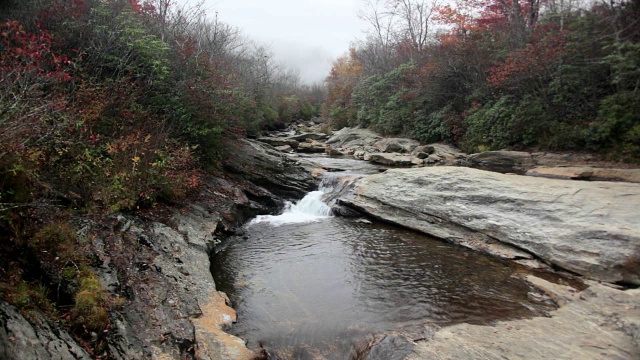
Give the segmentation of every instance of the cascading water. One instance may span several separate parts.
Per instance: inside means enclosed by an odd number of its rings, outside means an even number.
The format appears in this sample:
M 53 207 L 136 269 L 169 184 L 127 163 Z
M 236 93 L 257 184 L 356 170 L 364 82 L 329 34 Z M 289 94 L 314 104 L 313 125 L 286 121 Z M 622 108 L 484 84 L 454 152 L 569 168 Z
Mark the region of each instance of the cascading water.
M 305 197 L 294 204 L 289 202 L 286 204 L 283 213 L 279 215 L 261 215 L 252 220 L 249 225 L 261 223 L 268 223 L 274 226 L 279 226 L 284 224 L 299 223 L 318 221 L 330 217 L 332 212 L 330 207 L 321 200 L 325 193 L 322 190 L 309 192 Z
M 287 202 L 281 215 L 264 215 L 258 216 L 248 224 L 267 223 L 274 226 L 278 226 L 286 224 L 312 222 L 326 219 L 332 216 L 332 211 L 331 207 L 340 194 L 348 190 L 357 178 L 357 177 L 344 178 L 329 172 L 322 180 L 318 190 L 310 192 L 303 198 L 296 203 Z

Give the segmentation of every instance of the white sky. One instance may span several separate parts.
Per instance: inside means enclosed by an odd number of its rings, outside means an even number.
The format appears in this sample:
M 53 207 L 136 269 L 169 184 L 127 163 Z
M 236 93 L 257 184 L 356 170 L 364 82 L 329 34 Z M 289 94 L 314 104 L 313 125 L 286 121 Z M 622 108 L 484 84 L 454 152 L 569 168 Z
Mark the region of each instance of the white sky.
M 205 6 L 211 17 L 216 10 L 221 21 L 239 27 L 248 37 L 271 47 L 277 61 L 299 70 L 302 80 L 307 83 L 323 80 L 328 74 L 333 60 L 347 51 L 350 43 L 357 38 L 362 38 L 367 25 L 357 17 L 360 0 L 205 0 Z

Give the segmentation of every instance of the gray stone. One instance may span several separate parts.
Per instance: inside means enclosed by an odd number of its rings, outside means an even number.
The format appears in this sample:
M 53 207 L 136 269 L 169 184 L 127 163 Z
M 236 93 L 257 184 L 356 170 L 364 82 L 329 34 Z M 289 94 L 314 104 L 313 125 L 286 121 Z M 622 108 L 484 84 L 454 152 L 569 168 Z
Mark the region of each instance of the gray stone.
M 561 306 L 547 317 L 499 322 L 491 326 L 460 324 L 440 329 L 427 340 L 418 342 L 408 360 L 432 359 L 436 360 L 463 359 L 484 359 L 488 360 L 517 359 L 562 359 L 566 360 L 579 359 L 591 360 L 608 359 L 640 359 L 640 350 L 633 328 L 640 316 L 640 292 L 636 290 L 620 291 L 596 284 L 581 293 L 571 288 L 554 284 L 529 275 L 527 280 L 557 302 Z
M 297 151 L 303 153 L 324 153 L 325 151 L 325 145 L 319 142 L 315 141 L 310 141 L 312 142 L 303 142 L 298 145 Z
M 526 257 L 512 252 L 520 249 L 556 266 L 595 279 L 611 282 L 623 282 L 640 285 L 640 223 L 637 218 L 640 205 L 640 185 L 628 183 L 570 181 L 501 174 L 468 168 L 454 167 L 431 167 L 411 169 L 396 169 L 367 177 L 356 186 L 354 195 L 341 201 L 375 217 L 487 252 L 494 252 L 496 243 L 512 247 L 504 257 Z
M 383 138 L 374 143 L 373 146 L 382 152 L 387 153 L 411 153 L 420 143 L 412 139 L 402 138 Z
M 422 145 L 415 147 L 412 152 L 412 155 L 416 156 L 417 158 L 419 153 L 423 153 L 427 155 L 425 157 L 435 152 L 435 147 L 432 145 Z
M 355 149 L 359 147 L 370 146 L 377 141 L 381 139 L 381 136 L 370 130 L 357 128 L 344 128 L 332 134 L 334 135 L 326 141 L 327 143 L 335 147 L 350 147 Z
M 287 138 L 275 137 L 263 137 L 256 139 L 259 141 L 274 146 L 283 146 L 287 145 L 295 149 L 296 148 L 298 147 L 299 142 L 295 140 Z
M 504 173 L 510 173 L 523 174 L 535 166 L 532 155 L 526 152 L 510 151 L 488 151 L 485 152 L 468 155 L 468 162 L 469 166 L 480 169 Z
M 408 166 L 413 165 L 412 159 L 414 159 L 409 155 L 404 155 L 396 153 L 378 153 L 369 155 L 369 161 L 380 164 L 384 165 L 395 166 Z
M 302 142 L 309 140 L 324 140 L 329 138 L 330 137 L 326 134 L 322 133 L 304 133 L 296 135 L 290 136 L 286 139 L 297 141 Z
M 281 146 L 276 146 L 275 149 L 281 152 L 288 153 L 293 151 L 293 148 L 289 145 L 285 145 Z
M 610 168 L 584 167 L 578 167 L 573 166 L 569 167 L 538 167 L 527 171 L 526 175 L 531 176 L 580 180 L 613 181 L 618 181 L 640 183 L 640 169 L 620 169 Z
M 0 302 L 0 359 L 40 360 L 85 359 L 90 360 L 91 356 L 73 340 L 71 336 L 64 330 L 51 325 L 40 315 L 34 314 L 34 324 L 29 322 L 12 306 L 4 302 Z

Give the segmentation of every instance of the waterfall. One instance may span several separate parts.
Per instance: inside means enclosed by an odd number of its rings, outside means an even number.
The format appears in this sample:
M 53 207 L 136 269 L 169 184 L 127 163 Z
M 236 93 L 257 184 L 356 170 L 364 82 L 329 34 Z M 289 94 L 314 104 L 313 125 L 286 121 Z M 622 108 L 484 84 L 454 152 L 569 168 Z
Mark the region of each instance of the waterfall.
M 279 215 L 259 215 L 248 224 L 267 223 L 273 226 L 279 226 L 285 224 L 318 221 L 332 217 L 332 211 L 331 207 L 335 202 L 337 197 L 350 190 L 359 177 L 350 176 L 346 177 L 331 173 L 327 173 L 323 178 L 319 186 L 319 190 L 310 192 L 296 203 L 287 202 L 283 212 Z
M 322 201 L 322 197 L 326 194 L 322 191 L 312 191 L 296 203 L 295 204 L 288 202 L 282 214 L 278 215 L 261 215 L 252 220 L 249 225 L 259 223 L 269 223 L 270 225 L 277 226 L 292 223 L 300 223 L 317 221 L 331 217 L 331 207 Z

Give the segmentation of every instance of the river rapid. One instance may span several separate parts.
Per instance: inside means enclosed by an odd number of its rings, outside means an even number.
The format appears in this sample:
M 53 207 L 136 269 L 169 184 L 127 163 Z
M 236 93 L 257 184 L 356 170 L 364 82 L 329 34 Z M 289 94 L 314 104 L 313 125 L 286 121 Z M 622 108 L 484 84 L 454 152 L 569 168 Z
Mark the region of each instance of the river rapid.
M 259 216 L 246 225 L 238 235 L 228 239 L 212 258 L 212 270 L 218 289 L 228 294 L 238 314 L 238 321 L 230 331 L 248 341 L 249 348 L 262 348 L 280 358 L 304 358 L 319 355 L 326 358 L 346 359 L 355 357 L 359 346 L 376 335 L 397 332 L 408 334 L 414 338 L 425 336 L 433 327 L 462 322 L 485 324 L 494 321 L 543 315 L 548 307 L 530 300 L 531 288 L 515 274 L 523 270 L 511 264 L 407 230 L 361 218 L 346 218 L 333 216 L 328 203 L 341 184 L 340 178 L 379 172 L 378 167 L 357 160 L 314 156 L 311 160 L 330 168 L 344 170 L 326 174 L 320 189 L 312 192 L 296 203 L 288 205 L 281 215 Z

